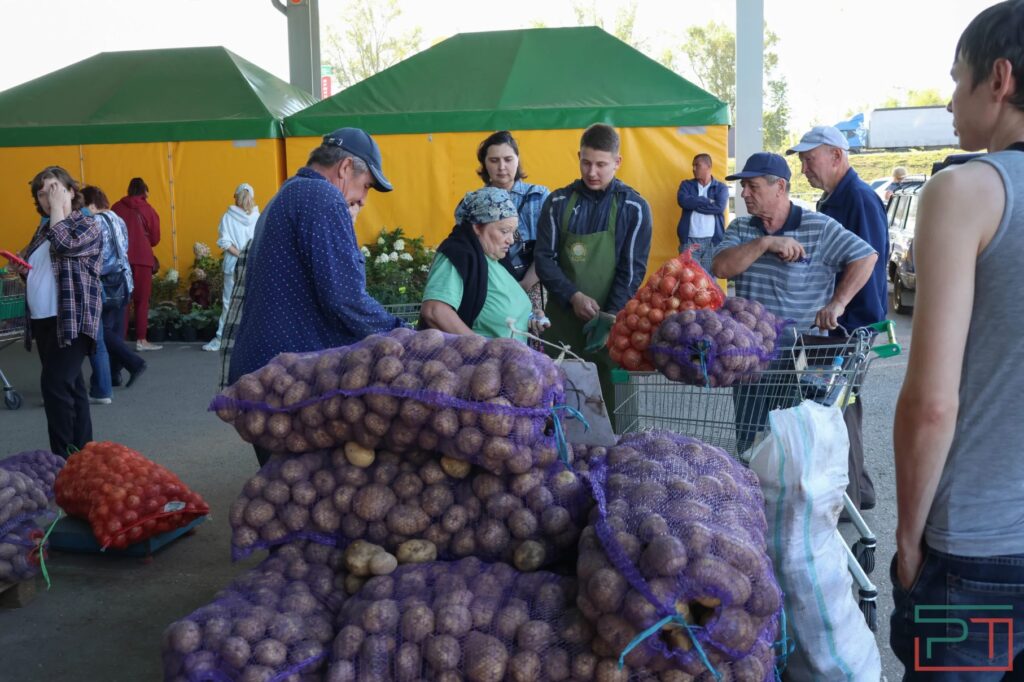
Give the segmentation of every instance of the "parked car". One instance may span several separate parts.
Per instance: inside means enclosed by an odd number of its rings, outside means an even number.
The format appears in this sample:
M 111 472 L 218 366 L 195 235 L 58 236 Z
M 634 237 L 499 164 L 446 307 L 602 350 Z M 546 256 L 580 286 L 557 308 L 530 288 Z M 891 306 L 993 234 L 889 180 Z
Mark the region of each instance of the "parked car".
M 919 194 L 924 181 L 910 182 L 904 181 L 894 192 L 889 201 L 887 208 L 889 231 L 889 250 L 888 273 L 893 285 L 893 306 L 896 313 L 905 314 L 912 310 L 914 295 L 916 288 L 916 275 L 914 271 L 912 250 Z
M 916 290 L 916 274 L 913 253 L 913 244 L 919 195 L 927 179 L 927 176 L 909 176 L 902 182 L 892 186 L 893 193 L 887 206 L 890 246 L 888 269 L 889 278 L 893 284 L 893 310 L 901 315 L 912 312 Z M 951 165 L 961 164 L 983 154 L 977 153 L 951 155 L 933 165 L 933 174 Z
M 892 178 L 887 176 L 888 177 L 876 178 L 868 183 L 870 187 L 884 202 L 885 200 L 885 192 L 892 183 Z

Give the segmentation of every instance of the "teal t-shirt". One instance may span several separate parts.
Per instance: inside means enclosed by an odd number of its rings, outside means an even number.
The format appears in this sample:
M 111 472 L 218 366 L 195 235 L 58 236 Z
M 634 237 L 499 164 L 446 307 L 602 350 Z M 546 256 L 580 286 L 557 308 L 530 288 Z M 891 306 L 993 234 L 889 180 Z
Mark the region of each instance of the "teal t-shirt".
M 486 257 L 488 268 L 488 293 L 480 312 L 471 329 L 482 336 L 493 338 L 508 337 L 510 333 L 506 320 L 510 317 L 514 319 L 516 329 L 522 332 L 528 331 L 528 322 L 532 309 L 531 301 L 521 286 L 498 261 Z M 437 253 L 424 290 L 423 300 L 438 300 L 458 310 L 462 300 L 464 283 L 456 268 L 445 255 Z M 525 341 L 525 337 L 517 336 L 517 340 Z

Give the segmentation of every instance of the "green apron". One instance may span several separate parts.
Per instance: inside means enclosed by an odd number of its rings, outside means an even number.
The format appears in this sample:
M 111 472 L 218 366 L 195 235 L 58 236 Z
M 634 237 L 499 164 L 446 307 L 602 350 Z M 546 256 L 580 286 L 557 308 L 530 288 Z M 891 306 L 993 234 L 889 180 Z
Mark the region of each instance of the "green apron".
M 613 196 L 606 231 L 583 235 L 570 233 L 568 227 L 570 218 L 577 204 L 578 196 L 574 191 L 565 207 L 559 228 L 560 244 L 557 263 L 565 276 L 584 294 L 594 299 L 603 310 L 615 278 L 617 263 L 615 236 L 618 208 L 618 198 Z M 585 323 L 574 314 L 572 306 L 565 307 L 553 297 L 549 297 L 545 312 L 552 324 L 544 334 L 545 340 L 558 344 L 568 344 L 574 353 L 597 366 L 602 392 L 608 412 L 612 413 L 615 405 L 611 371 L 618 366 L 610 359 L 606 347 L 595 353 L 584 352 L 586 341 L 582 328 Z M 551 347 L 546 347 L 548 354 L 556 358 L 560 351 Z

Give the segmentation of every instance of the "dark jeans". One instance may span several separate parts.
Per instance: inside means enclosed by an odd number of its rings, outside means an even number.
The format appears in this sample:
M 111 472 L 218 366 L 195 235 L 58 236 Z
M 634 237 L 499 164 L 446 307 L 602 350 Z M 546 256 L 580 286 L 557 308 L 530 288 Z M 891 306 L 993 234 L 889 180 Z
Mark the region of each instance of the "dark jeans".
M 919 576 L 908 592 L 900 587 L 896 574 L 896 556 L 890 566 L 894 606 L 890 619 L 890 647 L 905 666 L 904 681 L 937 680 L 944 682 L 986 680 L 1024 680 L 1024 555 L 979 558 L 947 555 L 928 548 Z M 972 622 L 972 619 L 995 619 L 1008 618 L 1013 620 L 1012 654 L 1008 652 L 1010 642 L 1008 625 L 1004 623 Z M 925 668 L 968 667 L 970 671 L 921 670 Z M 995 671 L 990 668 L 1007 666 L 1012 661 L 1012 671 Z M 919 654 L 915 663 L 915 638 Z M 930 657 L 927 646 L 930 640 L 932 645 Z M 922 622 L 924 618 L 939 622 Z M 989 658 L 990 645 L 994 656 Z
M 44 403 L 51 451 L 63 457 L 67 457 L 69 445 L 79 449 L 92 440 L 92 429 L 88 395 L 82 371 L 82 364 L 88 356 L 92 340 L 80 334 L 68 347 L 59 348 L 57 336 L 57 317 L 31 321 L 32 334 L 42 365 L 40 385 Z
M 142 357 L 130 349 L 124 339 L 125 331 L 125 306 L 122 307 L 103 311 L 102 316 L 104 331 L 104 339 L 109 357 L 111 369 L 111 374 L 117 384 L 119 381 L 119 376 L 122 369 L 126 369 L 133 374 L 146 364 Z

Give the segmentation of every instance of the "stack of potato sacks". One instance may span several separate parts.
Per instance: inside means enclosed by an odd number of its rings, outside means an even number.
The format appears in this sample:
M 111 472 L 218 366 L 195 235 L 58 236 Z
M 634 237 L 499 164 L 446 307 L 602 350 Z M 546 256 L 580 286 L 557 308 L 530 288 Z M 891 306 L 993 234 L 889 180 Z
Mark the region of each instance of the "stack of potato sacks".
M 62 458 L 47 451 L 28 451 L 0 460 L 0 587 L 34 578 L 40 571 L 40 558 L 45 556 L 45 547 L 41 545 L 44 534 L 44 525 L 56 518 L 56 509 L 53 503 L 55 478 L 65 462 Z
M 618 651 L 594 652 L 599 622 L 577 607 L 576 556 L 595 505 L 586 474 L 606 456 L 603 448 L 559 448 L 552 426 L 564 392 L 560 371 L 548 358 L 513 340 L 398 330 L 350 346 L 306 355 L 283 354 L 229 388 L 210 406 L 246 439 L 280 453 L 248 481 L 230 513 L 234 558 L 270 548 L 270 558 L 203 608 L 169 627 L 163 653 L 167 679 L 333 680 L 627 680 L 641 673 L 618 667 Z

